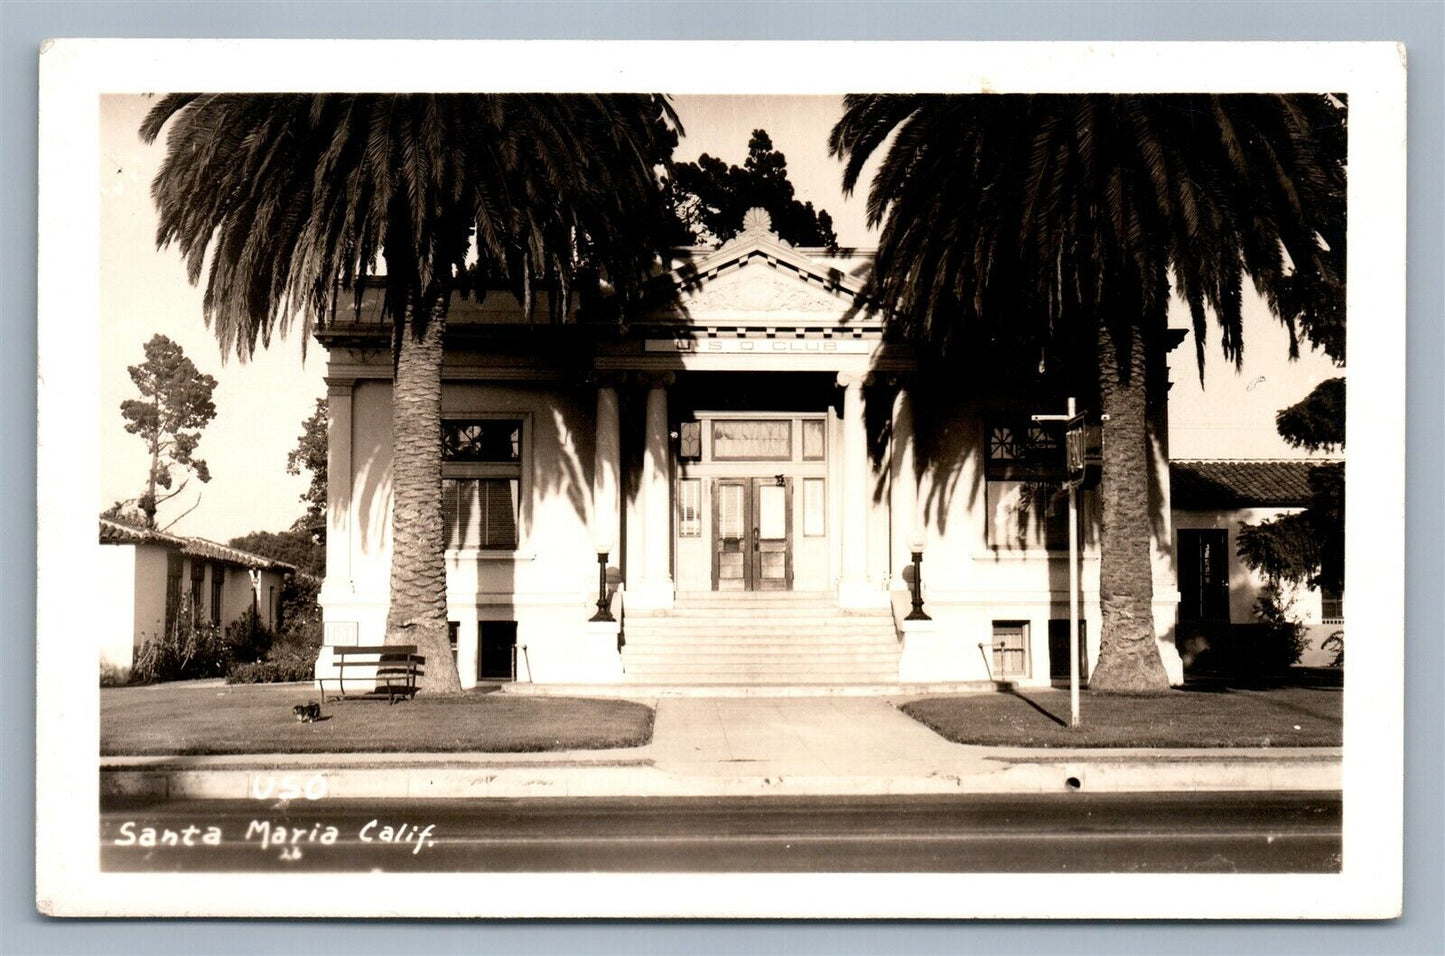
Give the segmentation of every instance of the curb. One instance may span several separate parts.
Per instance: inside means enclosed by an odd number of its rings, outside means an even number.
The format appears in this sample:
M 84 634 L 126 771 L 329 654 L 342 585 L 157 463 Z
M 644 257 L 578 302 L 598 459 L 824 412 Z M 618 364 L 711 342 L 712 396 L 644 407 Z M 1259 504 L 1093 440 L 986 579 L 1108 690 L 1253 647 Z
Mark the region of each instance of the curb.
M 101 763 L 101 797 L 153 800 L 212 799 L 234 800 L 403 799 L 505 799 L 622 797 L 867 796 L 946 794 L 1207 791 L 1337 791 L 1342 788 L 1341 761 L 1339 753 L 1210 756 L 1196 751 L 1183 759 L 1161 761 L 1117 755 L 986 756 L 932 772 L 901 775 L 716 775 L 674 772 L 644 760 L 623 763 L 427 761 L 401 766 L 329 761 L 321 754 L 311 763 L 254 756 L 200 765 L 188 758 L 155 758 Z

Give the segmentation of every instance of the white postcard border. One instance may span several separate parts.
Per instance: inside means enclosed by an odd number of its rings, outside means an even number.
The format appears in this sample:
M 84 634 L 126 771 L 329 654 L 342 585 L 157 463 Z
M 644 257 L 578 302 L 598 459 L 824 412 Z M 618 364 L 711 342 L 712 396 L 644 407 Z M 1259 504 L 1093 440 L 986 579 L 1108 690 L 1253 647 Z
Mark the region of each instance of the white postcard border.
M 37 894 L 42 910 L 58 915 L 484 916 L 941 917 L 1385 917 L 1398 913 L 1401 899 L 1403 690 L 1405 121 L 1403 52 L 1392 43 L 850 43 L 64 40 L 48 44 L 41 56 L 37 623 Z M 106 93 L 184 89 L 649 90 L 676 92 L 834 93 L 848 91 L 1192 90 L 1346 92 L 1350 98 L 1350 359 L 1348 537 L 1349 617 L 1373 627 L 1357 639 L 1345 686 L 1344 869 L 1339 875 L 724 875 L 183 875 L 101 873 L 98 866 L 97 704 L 89 623 L 96 609 L 78 605 L 72 581 L 96 575 L 94 502 L 98 500 L 98 349 L 85 330 L 98 314 L 98 97 Z

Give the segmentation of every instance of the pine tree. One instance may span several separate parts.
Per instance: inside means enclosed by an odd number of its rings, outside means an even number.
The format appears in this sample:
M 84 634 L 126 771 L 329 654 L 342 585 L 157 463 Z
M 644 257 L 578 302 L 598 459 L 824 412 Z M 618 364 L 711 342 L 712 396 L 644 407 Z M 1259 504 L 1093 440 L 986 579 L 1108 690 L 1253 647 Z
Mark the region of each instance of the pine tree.
M 217 415 L 212 395 L 217 383 L 215 378 L 198 370 L 179 345 L 163 335 L 157 333 L 144 347 L 146 362 L 128 367 L 129 374 L 142 398 L 125 400 L 120 407 L 126 431 L 140 436 L 146 444 L 151 460 L 145 489 L 137 503 L 147 528 L 156 529 L 156 513 L 160 505 L 180 494 L 187 487 L 191 475 L 203 483 L 211 480 L 207 463 L 194 455 L 201 432 Z M 173 487 L 177 474 L 184 475 L 178 487 Z
M 753 130 L 744 164 L 740 167 L 704 153 L 694 163 L 671 163 L 667 188 L 675 218 L 672 240 L 678 245 L 724 242 L 736 236 L 742 229 L 744 215 L 750 208 L 763 208 L 769 212 L 774 230 L 780 238 L 795 245 L 837 250 L 837 239 L 829 212 L 814 209 L 812 203 L 799 201 L 788 175 L 786 156 L 775 149 L 765 129 Z

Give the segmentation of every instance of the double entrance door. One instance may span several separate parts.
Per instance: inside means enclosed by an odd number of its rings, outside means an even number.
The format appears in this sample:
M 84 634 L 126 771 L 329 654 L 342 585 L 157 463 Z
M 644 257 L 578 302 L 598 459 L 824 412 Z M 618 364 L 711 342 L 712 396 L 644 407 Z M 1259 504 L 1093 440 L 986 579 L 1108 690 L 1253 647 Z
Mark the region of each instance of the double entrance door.
M 720 591 L 752 591 L 791 590 L 793 578 L 792 478 L 779 475 L 768 477 L 714 479 L 713 491 L 713 588 Z

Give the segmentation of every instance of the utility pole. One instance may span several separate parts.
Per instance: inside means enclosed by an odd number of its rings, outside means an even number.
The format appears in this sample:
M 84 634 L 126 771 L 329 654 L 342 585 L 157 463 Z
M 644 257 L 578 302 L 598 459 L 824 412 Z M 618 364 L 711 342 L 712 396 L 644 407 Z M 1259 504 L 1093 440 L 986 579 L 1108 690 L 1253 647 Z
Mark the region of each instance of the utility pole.
M 1078 493 L 1085 476 L 1087 455 L 1084 416 L 1077 413 L 1075 397 L 1068 397 L 1066 415 L 1033 415 L 1032 420 L 1036 422 L 1065 422 L 1065 443 L 1066 485 L 1069 497 L 1068 536 L 1069 558 L 1069 669 L 1070 691 L 1070 728 L 1077 729 L 1080 725 L 1079 680 L 1080 676 L 1078 607 L 1079 596 Z

